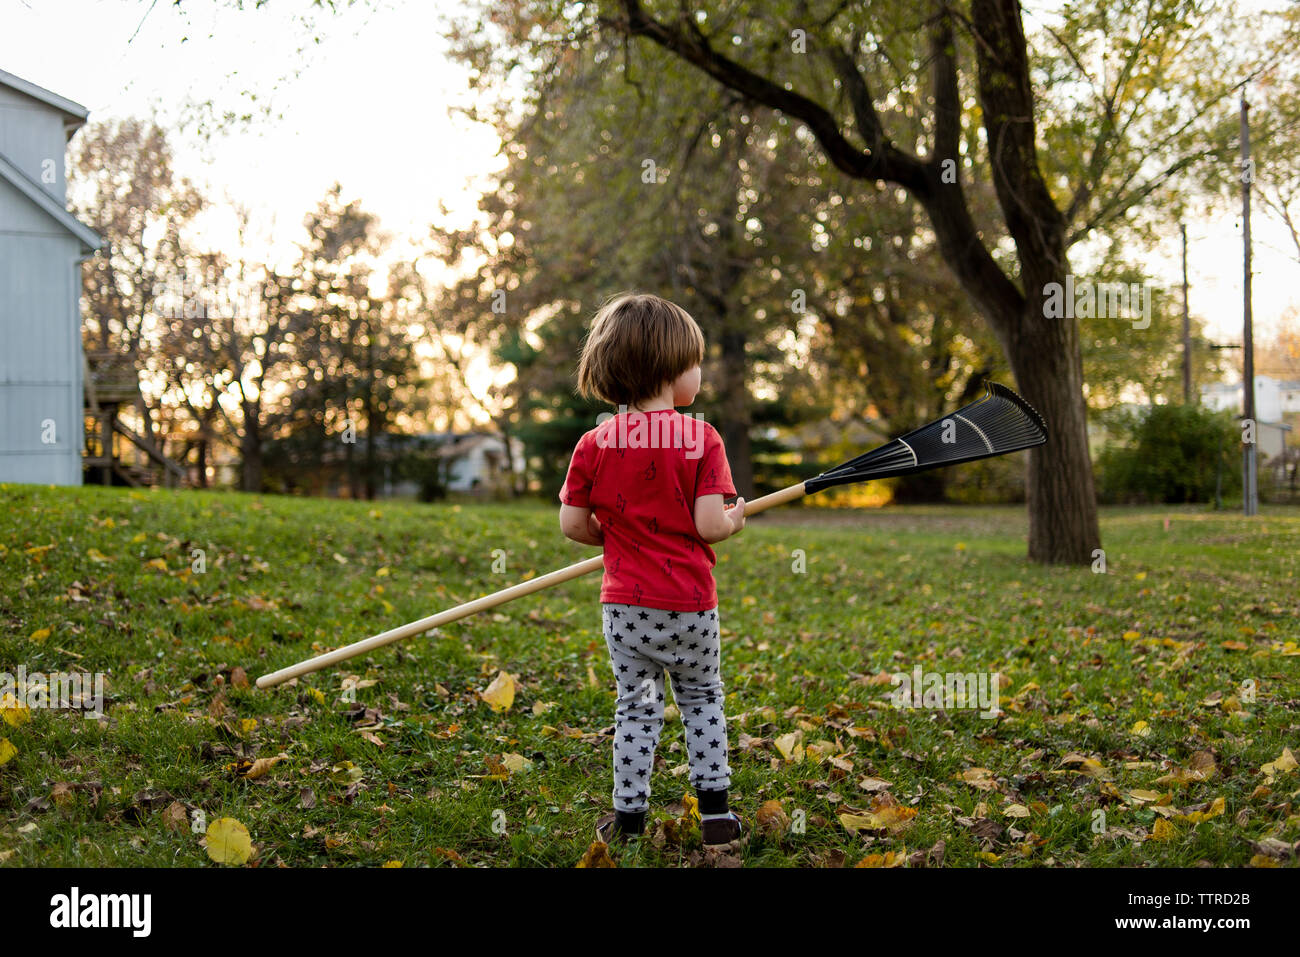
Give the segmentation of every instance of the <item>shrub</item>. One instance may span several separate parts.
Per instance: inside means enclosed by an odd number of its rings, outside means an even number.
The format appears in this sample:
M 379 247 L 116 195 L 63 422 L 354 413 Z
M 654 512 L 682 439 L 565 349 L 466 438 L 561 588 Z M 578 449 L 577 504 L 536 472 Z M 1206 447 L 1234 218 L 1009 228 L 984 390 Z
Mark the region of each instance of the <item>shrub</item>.
M 1240 493 L 1240 470 L 1241 430 L 1235 418 L 1229 411 L 1215 412 L 1197 405 L 1154 405 L 1142 410 L 1118 410 L 1107 417 L 1108 428 L 1120 441 L 1103 449 L 1098 459 L 1098 492 L 1102 501 L 1116 503 L 1202 503 L 1215 501 L 1216 480 L 1222 482 L 1221 493 L 1225 496 Z

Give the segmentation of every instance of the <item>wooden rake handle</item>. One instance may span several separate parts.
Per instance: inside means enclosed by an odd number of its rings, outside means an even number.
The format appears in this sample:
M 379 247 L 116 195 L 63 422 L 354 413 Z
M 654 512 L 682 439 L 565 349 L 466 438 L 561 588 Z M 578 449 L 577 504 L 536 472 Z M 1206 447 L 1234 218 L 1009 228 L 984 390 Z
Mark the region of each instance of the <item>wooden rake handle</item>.
M 531 594 L 594 572 L 603 567 L 603 554 L 465 603 L 450 609 L 353 643 L 260 677 L 256 680 L 256 686 L 261 689 L 273 687 L 291 679 L 323 669 L 357 656 Z M 801 497 L 804 493 L 804 483 L 798 484 L 745 503 L 746 517 Z

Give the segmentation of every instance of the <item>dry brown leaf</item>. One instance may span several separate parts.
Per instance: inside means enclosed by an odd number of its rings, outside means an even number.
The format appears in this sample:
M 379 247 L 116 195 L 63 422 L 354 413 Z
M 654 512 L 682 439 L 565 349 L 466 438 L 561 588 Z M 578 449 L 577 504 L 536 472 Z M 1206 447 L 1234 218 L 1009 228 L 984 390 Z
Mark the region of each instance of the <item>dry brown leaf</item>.
M 576 866 L 580 868 L 612 868 L 616 866 L 608 853 L 609 849 L 607 843 L 597 841 L 592 843 Z

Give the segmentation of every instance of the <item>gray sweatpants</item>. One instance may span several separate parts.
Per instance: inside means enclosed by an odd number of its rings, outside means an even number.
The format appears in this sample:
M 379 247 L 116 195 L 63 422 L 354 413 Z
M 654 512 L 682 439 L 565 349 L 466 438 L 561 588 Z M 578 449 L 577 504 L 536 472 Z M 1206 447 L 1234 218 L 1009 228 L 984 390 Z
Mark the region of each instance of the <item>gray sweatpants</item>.
M 674 698 L 683 722 L 691 782 L 697 789 L 714 790 L 729 788 L 728 744 L 720 667 L 719 623 L 716 608 L 701 612 L 663 610 L 632 605 L 606 603 L 602 605 L 603 629 L 618 690 L 613 748 L 614 772 L 613 803 L 616 810 L 635 812 L 648 809 L 651 772 L 662 727 L 665 697 L 664 669 L 670 674 Z

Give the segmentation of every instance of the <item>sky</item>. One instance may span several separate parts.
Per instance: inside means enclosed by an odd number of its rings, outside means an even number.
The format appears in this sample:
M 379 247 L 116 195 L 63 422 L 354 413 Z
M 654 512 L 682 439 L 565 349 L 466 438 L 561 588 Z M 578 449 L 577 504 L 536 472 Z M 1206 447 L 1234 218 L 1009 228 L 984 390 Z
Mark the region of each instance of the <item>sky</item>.
M 426 235 L 431 222 L 467 223 L 489 174 L 503 164 L 494 132 L 453 114 L 454 106 L 470 102 L 466 72 L 445 54 L 440 11 L 457 8 L 454 0 L 392 0 L 314 16 L 319 45 L 294 17 L 311 9 L 308 3 L 273 0 L 266 8 L 240 10 L 206 0 L 186 0 L 178 10 L 170 0 L 0 0 L 0 67 L 82 104 L 95 120 L 157 114 L 165 125 L 178 123 L 188 104 L 211 100 L 218 109 L 247 110 L 247 90 L 284 115 L 204 141 L 194 136 L 174 136 L 177 170 L 199 184 L 218 206 L 202 223 L 202 237 L 214 245 L 233 246 L 233 218 L 220 208 L 222 197 L 232 197 L 253 208 L 256 222 L 272 242 L 262 253 L 274 261 L 290 254 L 302 234 L 302 218 L 338 179 L 345 200 L 359 199 L 397 239 L 395 253 Z M 1243 287 L 1239 206 L 1225 214 L 1188 223 L 1192 312 L 1206 318 L 1211 339 L 1240 343 Z M 1286 309 L 1300 309 L 1300 266 L 1287 251 L 1291 239 L 1254 204 L 1254 308 L 1257 340 L 1270 334 Z M 1170 296 L 1179 296 L 1179 245 L 1176 231 L 1147 260 L 1163 272 Z
M 311 11 L 306 2 L 272 2 L 265 8 L 239 10 L 205 0 L 185 0 L 179 10 L 167 0 L 0 0 L 0 67 L 87 106 L 92 121 L 154 114 L 175 124 L 188 106 L 211 99 L 219 110 L 247 111 L 250 89 L 284 119 L 273 116 L 205 142 L 196 135 L 173 135 L 177 169 L 201 185 L 216 202 L 228 195 L 253 208 L 266 233 L 276 237 L 276 252 L 283 253 L 302 237 L 301 221 L 336 179 L 343 185 L 343 200 L 358 199 L 396 236 L 423 237 L 446 203 L 456 224 L 472 215 L 486 174 L 500 165 L 498 140 L 492 130 L 451 115 L 450 107 L 468 102 L 466 73 L 444 53 L 437 3 L 397 0 L 313 16 L 322 40 L 316 45 L 291 11 Z M 214 237 L 233 226 L 229 216 L 204 223 Z M 50 56 L 50 37 L 58 36 L 58 57 Z

